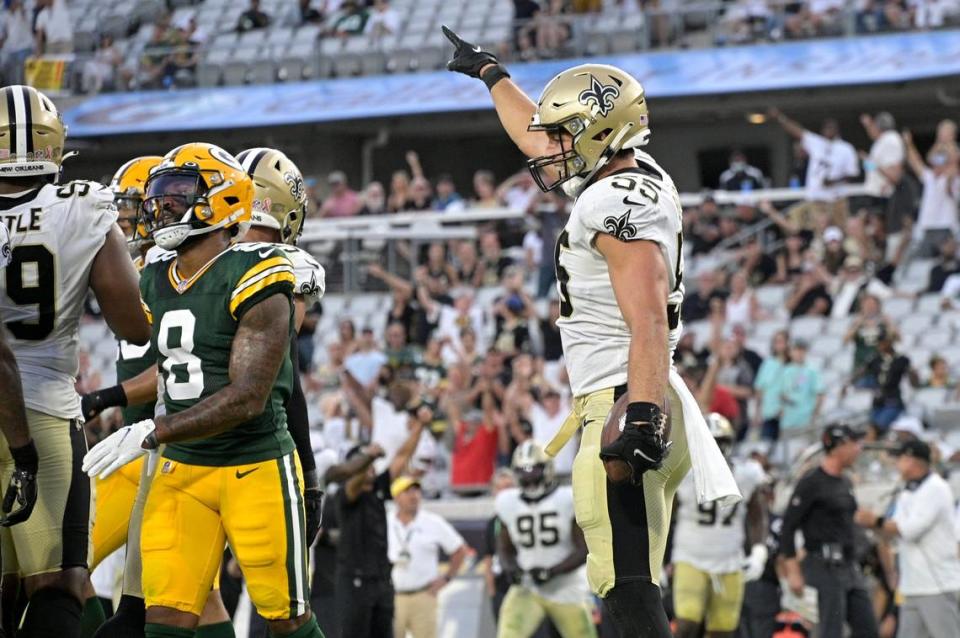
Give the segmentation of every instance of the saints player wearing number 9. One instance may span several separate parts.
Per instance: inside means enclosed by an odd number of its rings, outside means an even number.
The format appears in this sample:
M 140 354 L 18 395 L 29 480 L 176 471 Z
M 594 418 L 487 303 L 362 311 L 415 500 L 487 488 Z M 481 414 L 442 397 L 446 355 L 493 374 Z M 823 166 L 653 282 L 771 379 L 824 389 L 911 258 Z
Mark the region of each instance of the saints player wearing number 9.
M 674 492 L 691 465 L 686 429 L 711 446 L 703 418 L 684 383 L 670 367 L 671 353 L 680 337 L 680 306 L 683 298 L 682 211 L 674 182 L 650 155 L 639 149 L 649 141 L 648 111 L 644 89 L 636 79 L 614 66 L 587 64 L 563 71 L 548 83 L 536 104 L 523 93 L 494 55 L 464 41 L 444 26 L 444 33 L 456 48 L 447 68 L 483 81 L 489 89 L 500 121 L 510 138 L 529 159 L 528 166 L 542 191 L 561 189 L 576 200 L 557 244 L 556 263 L 561 312 L 558 323 L 574 399 L 573 411 L 546 450 L 553 455 L 582 427 L 581 445 L 572 470 L 577 519 L 588 545 L 587 577 L 623 636 L 667 637 L 671 635 L 658 587 Z M 625 393 L 629 400 L 619 437 L 602 447 L 602 428 L 616 400 Z M 603 462 L 626 463 L 630 481 L 609 481 Z M 663 408 L 669 399 L 671 419 L 669 431 Z
M 321 634 L 309 607 L 302 471 L 286 423 L 285 405 L 290 396 L 292 377 L 289 343 L 293 325 L 292 297 L 295 279 L 291 261 L 272 244 L 231 244 L 240 224 L 250 220 L 254 189 L 251 178 L 236 159 L 217 146 L 195 142 L 171 150 L 148 178 L 143 209 L 147 229 L 158 246 L 175 254 L 144 267 L 140 281 L 141 293 L 153 330 L 160 374 L 164 378 L 166 415 L 124 427 L 94 447 L 84 460 L 84 471 L 102 477 L 162 444 L 166 444 L 146 502 L 141 536 L 142 584 L 146 607 L 146 638 L 169 636 L 195 627 L 217 570 L 227 536 L 245 578 L 252 601 L 274 635 L 320 638 Z
M 116 335 L 138 345 L 147 342 L 151 331 L 140 306 L 136 273 L 127 253 L 126 241 L 116 225 L 117 213 L 110 190 L 95 182 L 75 181 L 58 184 L 65 155 L 66 129 L 53 102 L 30 86 L 7 86 L 0 89 L 0 195 L 0 218 L 11 233 L 10 261 L 0 279 L 0 313 L 3 335 L 16 359 L 21 378 L 27 422 L 36 451 L 0 444 L 0 482 L 6 484 L 16 475 L 23 485 L 26 474 L 35 476 L 37 495 L 34 513 L 21 524 L 0 530 L 5 574 L 18 575 L 30 600 L 18 636 L 78 636 L 90 555 L 91 484 L 78 468 L 86 448 L 76 384 L 78 369 L 78 329 L 87 292 L 93 289 L 108 324 Z

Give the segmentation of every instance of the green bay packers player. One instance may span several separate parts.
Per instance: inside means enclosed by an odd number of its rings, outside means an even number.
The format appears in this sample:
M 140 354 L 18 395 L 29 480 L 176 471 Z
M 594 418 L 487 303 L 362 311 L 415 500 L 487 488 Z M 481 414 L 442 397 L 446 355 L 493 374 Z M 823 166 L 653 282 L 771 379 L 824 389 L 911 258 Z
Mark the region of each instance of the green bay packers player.
M 30 600 L 18 636 L 78 636 L 90 552 L 91 484 L 80 468 L 86 445 L 80 422 L 80 402 L 74 387 L 78 367 L 77 336 L 86 291 L 92 288 L 115 335 L 137 344 L 147 343 L 150 328 L 140 307 L 136 273 L 128 256 L 124 236 L 115 226 L 117 215 L 110 190 L 95 182 L 73 181 L 58 185 L 66 135 L 58 110 L 48 98 L 31 87 L 9 86 L 0 89 L 0 216 L 11 235 L 11 260 L 0 282 L 0 315 L 5 333 L 20 370 L 28 423 L 39 457 L 37 478 L 38 498 L 34 513 L 24 524 L 0 531 L 5 579 L 18 574 Z M 23 451 L 0 443 L 0 477 L 5 483 L 22 463 Z
M 512 141 L 530 158 L 528 165 L 541 190 L 561 189 L 575 200 L 569 219 L 559 236 L 555 255 L 561 316 L 559 321 L 565 360 L 575 400 L 572 413 L 545 450 L 554 456 L 581 426 L 581 445 L 572 470 L 577 518 L 588 545 L 587 575 L 623 636 L 668 637 L 670 631 L 661 600 L 659 581 L 675 490 L 691 466 L 691 449 L 715 462 L 698 470 L 705 499 L 738 497 L 689 390 L 670 365 L 671 351 L 681 336 L 680 307 L 683 297 L 682 223 L 679 196 L 671 178 L 642 147 L 649 139 L 647 102 L 640 82 L 621 70 L 607 65 L 582 65 L 561 72 L 548 83 L 536 104 L 513 83 L 495 57 L 444 29 L 456 50 L 447 68 L 483 80 L 490 91 L 500 121 Z M 602 448 L 602 428 L 616 400 L 626 394 L 628 402 L 619 438 Z M 609 482 L 603 464 L 614 459 L 626 463 L 631 471 L 630 481 Z M 671 409 L 669 432 L 663 410 L 667 400 Z M 722 483 L 728 492 L 714 491 L 713 484 Z M 691 435 L 698 445 L 688 446 Z
M 85 459 L 84 470 L 103 477 L 165 443 L 145 506 L 141 536 L 147 638 L 192 636 L 228 539 L 243 573 L 253 602 L 275 636 L 321 637 L 308 604 L 302 475 L 286 425 L 285 404 L 289 396 L 292 373 L 288 350 L 292 321 L 293 266 L 280 250 L 264 244 L 230 244 L 238 225 L 249 220 L 253 197 L 253 183 L 233 156 L 210 144 L 187 144 L 169 152 L 147 181 L 144 208 L 149 233 L 160 248 L 176 251 L 177 255 L 146 266 L 141 276 L 141 293 L 152 324 L 167 414 L 124 427 L 94 447 Z
M 27 423 L 21 383 L 15 358 L 0 330 L 0 430 L 11 449 L 21 450 L 17 455 L 22 459 L 17 463 L 2 503 L 3 517 L 0 521 L 0 525 L 7 526 L 14 525 L 28 519 L 35 505 L 37 496 L 36 477 L 38 462 L 36 448 L 31 439 Z M 10 260 L 12 250 L 8 231 L 4 224 L 0 222 L 0 274 Z M 16 503 L 17 509 L 12 511 Z
M 682 638 L 698 638 L 704 630 L 709 638 L 731 637 L 737 630 L 742 606 L 745 580 L 758 578 L 762 573 L 768 554 L 765 542 L 767 523 L 762 489 L 768 478 L 758 461 L 748 460 L 730 460 L 734 476 L 746 503 L 738 503 L 728 506 L 712 502 L 698 505 L 691 475 L 681 483 L 677 494 L 678 504 L 672 547 L 674 608 L 677 621 L 677 637 Z M 721 450 L 728 454 L 734 442 L 734 429 L 725 417 L 712 412 L 707 418 L 708 425 Z M 748 538 L 752 549 L 744 571 L 745 559 L 743 549 Z
M 236 157 L 254 182 L 254 201 L 248 230 L 242 238 L 243 242 L 261 242 L 273 244 L 286 255 L 293 265 L 296 280 L 294 291 L 295 313 L 295 331 L 299 332 L 306 310 L 322 297 L 325 287 L 325 270 L 309 253 L 295 246 L 306 215 L 306 194 L 302 174 L 296 165 L 281 151 L 268 148 L 253 148 L 241 152 Z M 297 370 L 298 354 L 296 333 L 290 340 L 290 356 L 294 366 L 292 393 L 286 407 L 288 428 L 297 448 L 303 470 L 307 545 L 311 547 L 319 531 L 323 497 L 310 438 L 307 406 Z
M 496 496 L 495 513 L 501 524 L 498 542 L 498 554 L 503 568 L 515 581 L 504 598 L 498 621 L 498 638 L 528 638 L 535 634 L 544 617 L 548 617 L 563 638 L 587 638 L 596 636 L 584 566 L 588 551 L 583 535 L 575 520 L 572 488 L 556 485 L 553 461 L 535 441 L 526 441 L 517 448 L 512 459 L 512 467 L 521 487 L 505 489 Z

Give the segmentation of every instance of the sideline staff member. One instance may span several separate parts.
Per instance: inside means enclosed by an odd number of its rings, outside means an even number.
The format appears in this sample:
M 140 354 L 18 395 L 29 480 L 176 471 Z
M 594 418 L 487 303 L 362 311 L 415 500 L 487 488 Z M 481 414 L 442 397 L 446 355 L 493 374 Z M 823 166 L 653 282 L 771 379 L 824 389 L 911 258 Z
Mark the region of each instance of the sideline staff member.
M 833 424 L 825 429 L 821 438 L 825 454 L 820 466 L 806 474 L 798 483 L 784 515 L 780 551 L 788 585 L 795 594 L 802 595 L 806 583 L 818 592 L 819 638 L 842 638 L 844 621 L 850 626 L 852 638 L 877 638 L 878 630 L 869 595 L 866 589 L 861 571 L 854 558 L 855 514 L 858 508 L 850 481 L 843 472 L 853 466 L 861 451 L 860 434 L 844 424 Z M 795 533 L 798 529 L 803 533 L 806 555 L 801 563 L 796 557 Z

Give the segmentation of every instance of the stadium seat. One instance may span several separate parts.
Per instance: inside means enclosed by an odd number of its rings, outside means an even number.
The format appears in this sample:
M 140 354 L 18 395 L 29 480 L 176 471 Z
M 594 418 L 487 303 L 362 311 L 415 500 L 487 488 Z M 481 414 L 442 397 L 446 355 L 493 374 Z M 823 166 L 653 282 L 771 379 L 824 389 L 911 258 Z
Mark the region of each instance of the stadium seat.
M 936 261 L 932 259 L 916 259 L 909 262 L 901 274 L 899 280 L 897 287 L 904 290 L 915 291 L 925 290 L 928 284 L 929 273 Z
M 834 318 L 829 316 L 826 320 L 826 334 L 834 336 L 844 336 L 848 330 L 851 320 L 849 316 L 845 317 Z
M 209 51 L 204 59 L 198 64 L 196 77 L 198 86 L 205 87 L 216 86 L 220 84 L 223 73 L 223 69 L 232 54 L 232 49 L 224 48 L 214 48 Z
M 937 293 L 928 293 L 920 296 L 916 302 L 915 310 L 916 314 L 935 315 L 941 311 L 941 296 Z
M 903 318 L 897 323 L 897 327 L 901 334 L 906 335 L 920 335 L 928 332 L 931 326 L 931 317 L 927 315 L 917 314 L 912 314 Z
M 913 311 L 914 305 L 914 299 L 899 297 L 894 297 L 883 302 L 883 311 L 894 319 L 899 319 L 908 315 Z
M 273 59 L 273 52 L 271 46 L 258 50 L 256 58 L 250 66 L 248 79 L 251 84 L 265 84 L 275 82 L 277 72 L 276 65 Z
M 842 350 L 843 344 L 842 337 L 825 335 L 822 335 L 810 341 L 810 352 L 824 357 L 830 359 Z
M 947 403 L 952 391 L 941 388 L 923 388 L 915 391 L 913 397 L 913 402 L 923 407 L 926 413 L 943 406 Z
M 917 344 L 927 349 L 935 352 L 940 349 L 953 344 L 953 336 L 950 331 L 942 330 L 931 330 L 917 335 Z
M 763 308 L 770 310 L 782 307 L 787 293 L 787 287 L 782 285 L 765 285 L 756 289 L 755 293 L 757 301 Z
M 257 49 L 239 46 L 234 52 L 224 66 L 223 75 L 225 85 L 237 85 L 244 84 L 248 78 L 248 71 L 249 67 L 254 61 L 257 54 Z
M 789 328 L 791 339 L 801 339 L 810 340 L 824 333 L 824 319 L 820 317 L 799 317 L 791 321 Z
M 320 46 L 320 53 L 318 69 L 318 77 L 328 77 L 333 73 L 335 61 L 342 51 L 343 45 L 343 41 L 338 38 L 329 38 L 321 41 Z
M 872 408 L 873 395 L 871 391 L 850 389 L 840 400 L 840 404 L 842 408 L 851 412 L 860 413 L 866 412 Z

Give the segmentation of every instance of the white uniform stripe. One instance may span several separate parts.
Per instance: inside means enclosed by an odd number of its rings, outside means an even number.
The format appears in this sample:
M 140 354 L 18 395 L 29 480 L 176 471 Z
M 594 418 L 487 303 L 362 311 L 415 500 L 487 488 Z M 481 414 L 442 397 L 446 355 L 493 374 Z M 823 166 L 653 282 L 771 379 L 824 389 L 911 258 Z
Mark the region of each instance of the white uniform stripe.
M 303 570 L 304 558 L 303 554 L 304 544 L 304 531 L 301 526 L 302 524 L 296 504 L 303 502 L 296 487 L 292 457 L 292 453 L 283 457 L 283 463 L 290 502 L 292 533 L 294 548 L 294 562 L 297 612 L 298 616 L 306 612 L 306 598 L 305 575 Z
M 251 286 L 268 277 L 273 274 L 281 272 L 288 272 L 292 274 L 295 274 L 291 266 L 287 265 L 279 265 L 270 268 L 258 274 L 249 280 L 244 282 L 240 287 L 235 289 L 231 296 L 231 300 Z
M 15 155 L 22 161 L 25 161 L 27 145 L 27 136 L 33 134 L 27 126 L 26 117 L 26 110 L 25 99 L 27 99 L 21 86 L 16 85 L 10 87 L 13 93 L 14 111 L 13 115 L 17 130 Z

